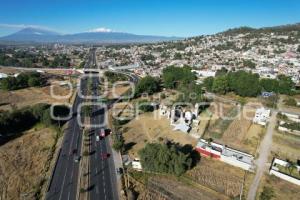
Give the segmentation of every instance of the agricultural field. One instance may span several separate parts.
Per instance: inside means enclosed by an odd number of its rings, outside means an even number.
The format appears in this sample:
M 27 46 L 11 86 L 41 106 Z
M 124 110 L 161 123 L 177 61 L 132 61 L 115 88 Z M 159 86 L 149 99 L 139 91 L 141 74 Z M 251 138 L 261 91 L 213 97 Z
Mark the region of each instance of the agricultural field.
M 281 179 L 275 176 L 267 174 L 264 174 L 263 178 L 262 178 L 256 198 L 258 200 L 259 198 L 259 194 L 263 191 L 263 187 L 266 186 L 270 187 L 273 189 L 275 196 L 272 200 L 280 200 L 284 199 L 293 200 L 298 200 L 300 195 L 300 186 L 296 185 Z
M 182 199 L 191 200 L 197 199 L 198 200 L 225 199 L 223 200 L 229 199 L 229 198 L 210 189 L 200 185 L 194 182 L 181 177 L 179 178 L 174 177 L 165 175 L 151 174 L 145 174 L 137 176 L 138 172 L 133 173 L 135 174 L 131 174 L 135 178 L 131 178 L 131 184 L 134 184 L 134 189 L 138 194 L 137 199 L 144 200 L 155 200 L 159 199 L 164 200 L 178 200 Z
M 215 191 L 228 197 L 238 197 L 243 188 L 242 196 L 246 196 L 250 183 L 253 178 L 253 174 L 248 173 L 242 169 L 234 167 L 225 163 L 208 158 L 202 157 L 200 163 L 196 167 L 189 171 L 184 176 L 190 179 L 199 184 L 209 188 Z

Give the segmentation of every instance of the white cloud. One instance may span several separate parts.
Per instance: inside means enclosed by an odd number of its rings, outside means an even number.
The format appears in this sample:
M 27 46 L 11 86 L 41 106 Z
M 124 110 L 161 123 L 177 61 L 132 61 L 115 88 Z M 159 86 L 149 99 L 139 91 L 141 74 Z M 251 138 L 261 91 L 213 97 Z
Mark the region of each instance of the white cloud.
M 88 32 L 103 32 L 108 33 L 109 32 L 113 32 L 111 29 L 103 27 L 99 27 L 101 28 L 97 28 L 89 30 Z

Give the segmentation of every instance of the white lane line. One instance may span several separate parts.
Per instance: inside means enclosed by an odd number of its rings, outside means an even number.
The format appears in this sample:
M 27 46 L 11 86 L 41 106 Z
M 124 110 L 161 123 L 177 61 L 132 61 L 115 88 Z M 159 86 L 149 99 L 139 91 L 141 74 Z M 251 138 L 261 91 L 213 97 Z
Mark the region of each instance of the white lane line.
M 67 168 L 66 168 L 63 180 L 61 191 L 59 199 L 60 200 L 62 196 L 64 186 L 65 182 L 66 175 L 68 171 Z M 70 147 L 72 147 L 73 139 L 74 134 L 72 137 L 72 142 L 70 143 Z M 68 156 L 67 162 L 67 166 L 68 166 L 69 158 L 71 157 Z M 75 126 L 72 127 L 72 132 L 74 132 L 74 130 Z

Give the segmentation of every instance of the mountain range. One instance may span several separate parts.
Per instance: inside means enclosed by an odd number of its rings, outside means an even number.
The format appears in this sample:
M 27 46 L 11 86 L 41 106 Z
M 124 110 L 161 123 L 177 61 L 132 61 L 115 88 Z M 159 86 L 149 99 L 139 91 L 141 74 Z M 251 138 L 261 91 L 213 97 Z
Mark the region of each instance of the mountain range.
M 71 34 L 60 34 L 52 31 L 36 28 L 29 27 L 21 30 L 15 33 L 0 38 L 0 42 L 24 42 L 47 43 L 58 43 L 56 42 L 63 43 L 141 43 L 156 42 L 177 40 L 182 38 L 176 37 L 155 36 L 147 35 L 138 35 L 129 33 L 117 32 L 87 32 Z

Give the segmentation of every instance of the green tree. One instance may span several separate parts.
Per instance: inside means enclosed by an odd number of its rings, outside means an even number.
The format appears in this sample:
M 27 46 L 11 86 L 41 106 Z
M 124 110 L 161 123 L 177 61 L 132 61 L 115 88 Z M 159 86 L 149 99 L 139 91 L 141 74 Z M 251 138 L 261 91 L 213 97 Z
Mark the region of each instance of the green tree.
M 170 144 L 148 143 L 144 148 L 139 151 L 140 160 L 142 165 L 145 170 L 163 173 L 168 173 L 173 174 L 178 176 L 182 175 L 185 171 L 191 168 L 192 160 L 191 155 L 188 151 L 188 153 L 182 151 L 180 147 L 174 144 Z
M 212 86 L 212 91 L 213 91 L 220 94 L 224 94 L 228 91 L 229 87 L 228 81 L 226 76 L 220 76 L 215 78 Z
M 122 135 L 114 135 L 113 140 L 113 145 L 112 147 L 117 151 L 118 151 L 122 152 L 124 149 L 124 145 L 125 141 Z
M 187 66 L 181 68 L 173 66 L 167 66 L 163 71 L 162 77 L 163 81 L 165 87 L 168 88 L 174 89 L 181 85 L 187 85 L 195 81 L 196 79 L 196 78 L 195 74 L 191 72 L 191 68 Z
M 256 65 L 253 61 L 249 60 L 243 60 L 243 66 L 246 67 L 253 69 L 257 66 Z
M 214 82 L 214 78 L 212 77 L 208 77 L 204 79 L 203 85 L 206 89 L 208 91 L 212 91 L 213 84 Z
M 278 91 L 279 84 L 278 80 L 274 79 L 268 79 L 264 78 L 260 80 L 260 85 L 264 91 L 270 92 L 274 92 L 277 93 Z
M 278 91 L 280 94 L 284 94 L 291 95 L 293 92 L 294 87 L 295 89 L 295 84 L 291 79 L 291 78 L 284 75 L 280 75 L 277 77 L 279 81 Z
M 275 197 L 275 195 L 274 191 L 272 187 L 264 186 L 263 191 L 260 193 L 259 200 L 270 200 Z
M 142 94 L 142 93 L 146 93 L 150 95 L 159 91 L 160 89 L 160 84 L 159 80 L 155 78 L 150 76 L 147 76 L 139 80 L 139 82 L 137 84 L 135 94 L 136 92 L 136 96 L 138 96 Z

